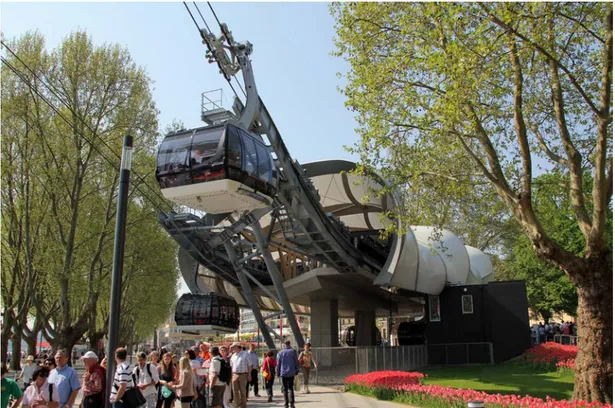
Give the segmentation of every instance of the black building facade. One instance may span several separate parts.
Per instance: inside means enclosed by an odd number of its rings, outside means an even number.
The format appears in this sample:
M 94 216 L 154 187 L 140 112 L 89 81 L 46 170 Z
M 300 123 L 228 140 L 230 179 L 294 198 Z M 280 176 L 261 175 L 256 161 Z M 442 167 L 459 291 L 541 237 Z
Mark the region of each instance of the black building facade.
M 426 335 L 429 353 L 429 364 L 473 364 L 498 363 L 520 355 L 531 346 L 527 295 L 524 281 L 499 281 L 481 285 L 471 285 L 448 287 L 438 296 L 428 296 L 426 318 L 427 322 Z

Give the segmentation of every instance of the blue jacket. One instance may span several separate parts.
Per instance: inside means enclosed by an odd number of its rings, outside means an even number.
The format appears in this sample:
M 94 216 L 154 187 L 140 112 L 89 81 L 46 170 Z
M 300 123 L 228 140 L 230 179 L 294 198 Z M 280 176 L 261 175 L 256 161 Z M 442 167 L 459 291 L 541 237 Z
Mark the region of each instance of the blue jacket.
M 278 353 L 277 358 L 277 375 L 280 377 L 293 377 L 299 373 L 299 369 L 298 356 L 295 350 L 290 347 L 284 348 Z

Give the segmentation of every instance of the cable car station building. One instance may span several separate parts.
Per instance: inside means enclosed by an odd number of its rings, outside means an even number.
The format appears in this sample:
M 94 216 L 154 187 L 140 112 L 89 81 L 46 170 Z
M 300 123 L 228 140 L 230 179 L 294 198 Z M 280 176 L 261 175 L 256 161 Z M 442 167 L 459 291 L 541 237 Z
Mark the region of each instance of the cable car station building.
M 354 175 L 355 163 L 343 160 L 326 160 L 301 164 L 292 158 L 272 118 L 258 95 L 250 58 L 252 44 L 235 42 L 227 29 L 221 38 L 203 33 L 204 41 L 210 50 L 219 51 L 220 43 L 228 42 L 231 56 L 216 61 L 226 77 L 242 72 L 247 102 L 236 99 L 231 112 L 203 93 L 202 118 L 207 126 L 168 134 L 159 147 L 156 176 L 164 197 L 188 209 L 179 213 L 159 214 L 160 223 L 179 244 L 179 265 L 190 292 L 201 300 L 183 298 L 178 305 L 177 325 L 226 327 L 229 331 L 236 327 L 229 317 L 231 308 L 238 320 L 237 306 L 251 308 L 266 343 L 274 349 L 273 337 L 280 336 L 265 323 L 265 319 L 285 314 L 297 346 L 303 347 L 304 335 L 296 321 L 296 314 L 311 315 L 311 344 L 325 347 L 338 346 L 338 317 L 354 317 L 356 346 L 376 345 L 375 318 L 380 317 L 416 315 L 424 309 L 427 295 L 439 295 L 448 286 L 485 284 L 493 279 L 493 267 L 488 256 L 476 248 L 468 247 L 450 231 L 419 225 L 401 236 L 394 235 L 384 239 L 379 235 L 389 224 L 400 227 L 400 221 L 386 217 L 387 211 L 401 205 L 397 194 L 377 194 L 387 183 L 376 174 Z M 227 312 L 222 319 L 222 304 Z

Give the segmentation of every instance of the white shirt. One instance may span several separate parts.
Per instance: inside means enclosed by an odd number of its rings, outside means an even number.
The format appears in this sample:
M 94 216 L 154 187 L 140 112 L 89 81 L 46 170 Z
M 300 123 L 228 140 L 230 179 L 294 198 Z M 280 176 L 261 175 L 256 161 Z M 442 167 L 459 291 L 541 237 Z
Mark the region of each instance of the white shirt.
M 141 392 L 144 397 L 150 395 L 155 394 L 157 391 L 155 387 L 155 384 L 158 383 L 159 379 L 158 371 L 154 364 L 147 363 L 142 367 L 137 364 L 134 369 L 133 372 L 137 380 L 137 385 L 143 385 L 150 384 L 154 382 L 154 385 L 151 385 L 146 388 L 141 390 Z M 151 374 L 151 378 L 148 372 L 148 364 Z
M 22 378 L 21 379 L 22 383 L 25 385 L 31 382 L 33 373 L 36 368 L 35 364 L 30 365 L 26 364 L 22 369 L 21 374 Z
M 221 368 L 221 361 L 217 358 L 212 358 L 209 373 L 209 383 L 212 384 L 213 382 L 214 374 L 215 374 L 219 375 Z M 214 386 L 226 386 L 226 383 L 222 382 L 218 377 Z
M 126 383 L 125 393 L 129 389 L 134 387 L 134 383 L 132 377 L 132 372 L 129 367 L 130 366 L 128 362 L 125 361 L 117 366 L 114 376 L 114 380 L 113 385 L 111 388 L 111 401 L 114 400 L 119 388 L 121 384 Z
M 248 373 L 249 369 L 250 362 L 249 361 L 249 357 L 247 352 L 242 350 L 238 353 L 232 355 L 230 363 L 233 373 Z
M 46 380 L 44 384 L 39 389 L 35 383 L 31 384 L 24 393 L 22 403 L 23 406 L 31 406 L 33 402 L 39 400 L 50 401 L 49 388 L 50 383 Z M 51 384 L 52 388 L 51 395 L 51 401 L 59 402 L 59 395 L 57 387 L 55 384 Z

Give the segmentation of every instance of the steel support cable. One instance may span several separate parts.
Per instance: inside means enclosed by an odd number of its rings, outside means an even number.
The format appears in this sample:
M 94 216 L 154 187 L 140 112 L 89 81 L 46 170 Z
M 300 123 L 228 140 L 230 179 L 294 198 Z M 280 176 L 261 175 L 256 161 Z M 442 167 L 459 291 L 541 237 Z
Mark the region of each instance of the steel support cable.
M 7 61 L 4 57 L 0 57 L 1 62 L 5 64 L 10 69 L 38 96 L 63 120 L 97 152 L 99 153 L 102 158 L 116 170 L 119 171 L 119 165 L 117 165 L 102 152 L 95 144 L 76 129 L 75 125 L 58 110 L 53 103 L 40 93 L 20 71 Z M 70 111 L 95 135 L 94 130 L 55 92 L 50 88 L 54 85 L 49 85 L 44 81 L 11 49 L 1 40 L 1 44 L 38 80 Z M 134 169 L 132 172 L 139 181 L 144 185 L 173 212 L 174 208 L 150 186 L 146 182 Z M 138 191 L 145 198 L 160 212 L 165 213 L 158 203 L 154 200 L 135 184 L 134 190 Z M 99 140 L 113 153 L 121 160 L 121 156 L 116 153 L 100 136 L 93 136 Z M 181 231 L 177 231 L 186 239 L 194 246 L 191 240 Z
M 226 74 L 224 74 L 224 71 L 218 60 L 216 59 L 212 49 L 210 48 L 209 43 L 206 39 L 202 31 L 193 15 L 188 6 L 185 0 L 183 3 L 190 16 L 198 30 L 201 37 L 204 41 L 212 57 L 213 57 L 222 73 L 223 73 L 229 84 L 235 96 L 239 98 L 237 93 L 230 81 L 230 77 Z M 195 2 L 193 2 L 197 10 L 201 16 L 209 33 L 212 33 L 204 18 Z M 227 40 L 228 42 L 228 37 Z
M 213 7 L 209 1 L 207 3 L 212 13 L 228 44 L 231 49 L 233 48 L 233 45 L 230 39 L 226 33 L 226 30 L 224 30 L 220 21 L 217 16 Z M 244 88 L 239 82 L 235 75 L 233 75 L 237 84 L 246 98 L 247 98 L 247 95 L 244 89 Z M 238 96 L 231 84 L 231 87 L 236 96 L 238 97 Z M 230 85 L 230 78 L 229 80 L 228 79 Z
M 83 133 L 78 131 L 73 123 L 67 118 L 55 107 L 53 103 L 40 93 L 38 89 L 34 88 L 32 84 L 24 77 L 22 73 L 18 70 L 3 57 L 0 57 L 1 62 L 3 63 L 21 79 L 22 81 L 27 86 L 64 121 L 80 136 L 108 163 L 116 170 L 119 171 L 119 166 L 110 159 L 89 139 L 84 136 Z M 145 198 L 158 210 L 164 212 L 156 202 L 139 188 L 136 184 L 133 188 L 140 193 Z M 140 179 L 141 183 L 147 185 L 143 179 Z
M 5 64 L 12 71 L 38 96 L 63 120 L 96 151 L 100 154 L 100 156 L 112 166 L 115 170 L 119 171 L 119 165 L 117 165 L 110 159 L 90 140 L 83 135 L 83 133 L 78 131 L 72 122 L 68 119 L 43 95 L 24 77 L 22 73 L 9 63 L 4 57 L 0 57 L 1 62 Z M 133 192 L 136 190 L 160 212 L 165 213 L 158 203 L 140 189 L 135 183 Z M 181 231 L 178 231 L 181 236 L 183 236 L 194 248 L 195 244 Z M 153 189 L 140 177 L 140 182 L 153 191 Z M 99 137 L 97 138 L 105 144 L 105 146 L 113 152 L 113 150 Z M 166 204 L 172 211 L 174 211 L 173 207 L 165 201 L 161 201 Z M 85 125 L 89 127 L 83 120 L 81 120 Z M 161 198 L 155 192 L 156 197 Z M 36 76 L 36 75 L 31 69 L 30 71 Z M 139 175 L 133 171 L 137 176 Z M 39 79 L 39 81 L 44 82 Z
M 63 100 L 57 92 L 59 92 L 54 86 L 49 84 L 45 81 L 32 69 L 9 47 L 2 41 L 0 42 L 28 71 L 52 93 L 74 116 L 78 118 L 93 135 L 119 159 L 121 160 L 121 155 L 114 151 L 105 140 L 98 136 L 91 126 L 82 119 L 67 102 Z M 67 119 L 44 97 L 26 80 L 20 75 L 15 72 L 16 68 L 11 68 L 11 64 L 2 57 L 2 61 L 26 83 L 28 87 L 34 91 L 57 113 L 79 134 L 110 164 L 119 172 L 119 165 L 118 167 L 109 159 L 94 145 L 92 141 L 86 138 L 82 133 L 77 131 L 74 125 Z M 154 194 L 154 196 L 161 200 L 173 211 L 173 207 L 165 201 L 164 197 L 160 196 L 155 190 L 145 182 L 144 177 L 140 175 L 133 169 L 131 173 Z M 148 196 L 148 200 L 154 204 L 154 203 Z M 160 207 L 156 205 L 156 208 L 160 209 Z M 143 193 L 140 189 L 139 192 Z
M 202 20 L 209 33 L 212 33 L 212 31 L 209 27 L 200 10 L 196 2 L 193 2 L 194 5 L 197 11 L 201 17 Z
M 188 4 L 184 1 L 183 3 L 185 7 L 193 21 L 198 30 L 200 35 L 202 35 L 201 33 L 201 29 L 198 24 L 192 13 L 187 5 Z M 207 27 L 209 31 L 209 29 L 206 24 L 206 28 Z

